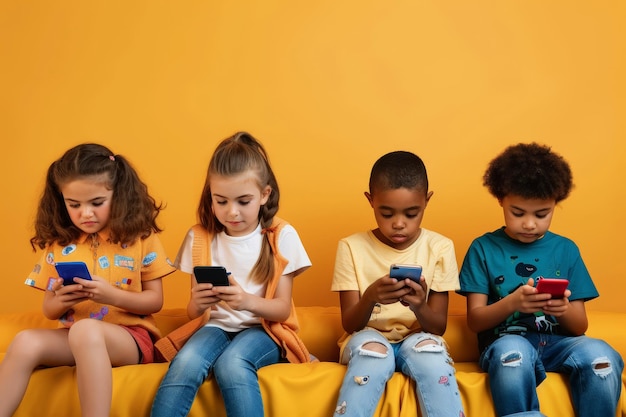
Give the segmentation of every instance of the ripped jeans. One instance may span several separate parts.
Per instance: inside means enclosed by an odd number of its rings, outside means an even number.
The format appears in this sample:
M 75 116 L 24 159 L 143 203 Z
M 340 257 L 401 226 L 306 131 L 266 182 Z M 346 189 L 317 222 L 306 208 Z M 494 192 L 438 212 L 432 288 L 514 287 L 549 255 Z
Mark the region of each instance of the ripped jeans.
M 455 376 L 455 370 L 442 338 L 428 333 L 415 333 L 398 343 L 391 343 L 380 333 L 371 329 L 366 329 L 352 335 L 343 351 L 341 363 L 348 365 L 340 391 L 336 410 L 333 416 L 350 417 L 371 417 L 374 413 L 386 384 L 395 371 L 400 371 L 415 381 L 417 398 L 421 409 L 421 415 L 425 417 L 452 417 L 463 416 L 463 407 Z M 379 353 L 363 347 L 368 343 L 379 344 L 385 353 Z
M 569 377 L 573 407 L 578 417 L 615 416 L 617 403 L 620 396 L 623 361 L 620 355 L 604 341 L 583 336 L 576 337 L 535 333 L 528 333 L 522 336 L 510 334 L 502 336 L 485 349 L 480 358 L 480 365 L 489 375 L 490 386 L 496 412 L 498 416 L 544 416 L 540 414 L 536 388 L 546 377 L 546 372 L 566 373 Z

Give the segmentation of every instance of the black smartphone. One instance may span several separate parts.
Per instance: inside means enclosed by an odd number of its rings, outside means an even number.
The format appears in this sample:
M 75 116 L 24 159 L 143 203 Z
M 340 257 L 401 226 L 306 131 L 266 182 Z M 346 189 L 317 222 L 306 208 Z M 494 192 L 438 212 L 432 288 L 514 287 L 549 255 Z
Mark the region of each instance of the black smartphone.
M 82 278 L 88 280 L 92 279 L 88 269 L 84 262 L 58 262 L 54 264 L 59 276 L 59 277 L 63 278 L 63 285 L 68 285 L 77 284 L 73 280 L 74 277 Z
M 422 268 L 420 265 L 398 264 L 392 264 L 390 268 L 390 272 L 389 274 L 391 278 L 395 278 L 399 280 L 403 280 L 406 278 L 408 278 L 418 283 L 419 284 L 422 273 Z
M 229 286 L 228 276 L 230 273 L 226 271 L 225 267 L 219 266 L 194 266 L 194 274 L 195 278 L 198 283 L 210 283 L 216 286 Z

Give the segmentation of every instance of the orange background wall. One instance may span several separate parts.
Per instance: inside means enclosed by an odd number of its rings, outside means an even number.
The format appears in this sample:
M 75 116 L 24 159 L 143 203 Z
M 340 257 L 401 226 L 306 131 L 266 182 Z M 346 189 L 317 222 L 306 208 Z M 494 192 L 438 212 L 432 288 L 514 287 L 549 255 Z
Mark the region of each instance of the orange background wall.
M 162 238 L 172 259 L 188 227 L 195 222 L 195 211 L 208 160 L 217 142 L 237 130 L 247 130 L 262 140 L 268 149 L 282 189 L 281 215 L 296 226 L 315 265 L 295 282 L 295 302 L 301 305 L 337 305 L 337 296 L 329 291 L 336 243 L 343 236 L 375 226 L 364 195 L 371 165 L 381 154 L 398 149 L 414 151 L 426 161 L 435 194 L 422 224 L 454 239 L 459 263 L 473 237 L 502 225 L 500 209 L 480 183 L 486 163 L 508 144 L 532 140 L 551 145 L 571 162 L 577 184 L 572 196 L 560 205 L 551 229 L 577 241 L 603 297 L 588 304 L 589 309 L 626 311 L 624 269 L 625 158 L 626 62 L 626 8 L 621 1 L 358 1 L 318 0 L 314 2 L 277 1 L 38 1 L 3 0 L 0 6 L 0 117 L 2 191 L 0 225 L 3 260 L 0 312 L 40 309 L 41 294 L 21 284 L 38 256 L 28 246 L 36 204 L 48 164 L 69 147 L 84 141 L 99 141 L 131 159 L 156 198 L 168 204 L 159 221 L 165 229 Z M 165 279 L 166 307 L 184 306 L 188 295 L 188 277 L 178 273 Z M 455 295 L 452 308 L 462 308 L 464 300 Z

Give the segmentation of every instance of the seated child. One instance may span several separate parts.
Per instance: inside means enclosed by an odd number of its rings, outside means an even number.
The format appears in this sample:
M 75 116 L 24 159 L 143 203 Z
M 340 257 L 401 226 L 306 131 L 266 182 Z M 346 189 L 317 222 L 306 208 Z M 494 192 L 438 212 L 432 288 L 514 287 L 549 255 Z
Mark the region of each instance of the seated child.
M 455 370 L 442 337 L 447 325 L 448 291 L 458 290 L 458 270 L 452 241 L 437 233 L 420 227 L 426 207 L 434 192 L 428 190 L 427 170 L 419 157 L 408 152 L 398 151 L 383 155 L 373 166 L 368 190 L 365 194 L 373 210 L 378 229 L 354 234 L 341 240 L 338 245 L 332 289 L 339 292 L 343 327 L 347 334 L 340 340 L 341 348 L 340 363 L 348 365 L 339 396 L 335 416 L 373 416 L 386 384 L 396 370 L 415 380 L 416 393 L 422 416 L 464 416 L 463 407 L 455 377 Z M 417 280 L 390 277 L 391 264 L 420 264 L 423 272 Z
M 619 354 L 603 341 L 583 336 L 588 326 L 584 302 L 599 296 L 575 243 L 548 230 L 557 204 L 568 196 L 572 187 L 572 175 L 568 163 L 548 147 L 533 143 L 510 146 L 491 161 L 484 175 L 484 184 L 502 207 L 505 226 L 481 236 L 473 241 L 465 257 L 460 274 L 461 293 L 467 297 L 468 326 L 478 333 L 481 367 L 488 373 L 494 405 L 498 416 L 541 416 L 536 389 L 549 371 L 568 374 L 571 389 L 571 400 L 578 417 L 615 416 L 617 403 L 620 396 L 623 361 Z M 562 298 L 553 298 L 550 294 L 538 292 L 535 283 L 541 277 L 569 279 L 569 286 Z

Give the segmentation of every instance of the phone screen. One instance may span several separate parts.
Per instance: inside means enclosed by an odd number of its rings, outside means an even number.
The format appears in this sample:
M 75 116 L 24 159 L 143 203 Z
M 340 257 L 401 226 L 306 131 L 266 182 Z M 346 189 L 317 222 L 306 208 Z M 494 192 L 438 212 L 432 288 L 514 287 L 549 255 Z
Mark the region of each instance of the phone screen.
M 74 276 L 75 277 L 91 280 L 91 276 L 87 267 L 84 262 L 58 262 L 54 265 L 60 277 L 64 279 L 63 285 L 68 285 L 77 284 L 73 280 Z
M 414 281 L 419 283 L 422 273 L 422 267 L 418 265 L 397 264 L 393 264 L 390 268 L 390 272 L 389 274 L 391 278 L 395 278 L 401 280 L 408 278 Z
M 225 267 L 219 266 L 195 266 L 194 269 L 194 274 L 195 278 L 198 283 L 210 283 L 216 286 L 229 286 L 228 276 L 230 273 L 226 271 Z

